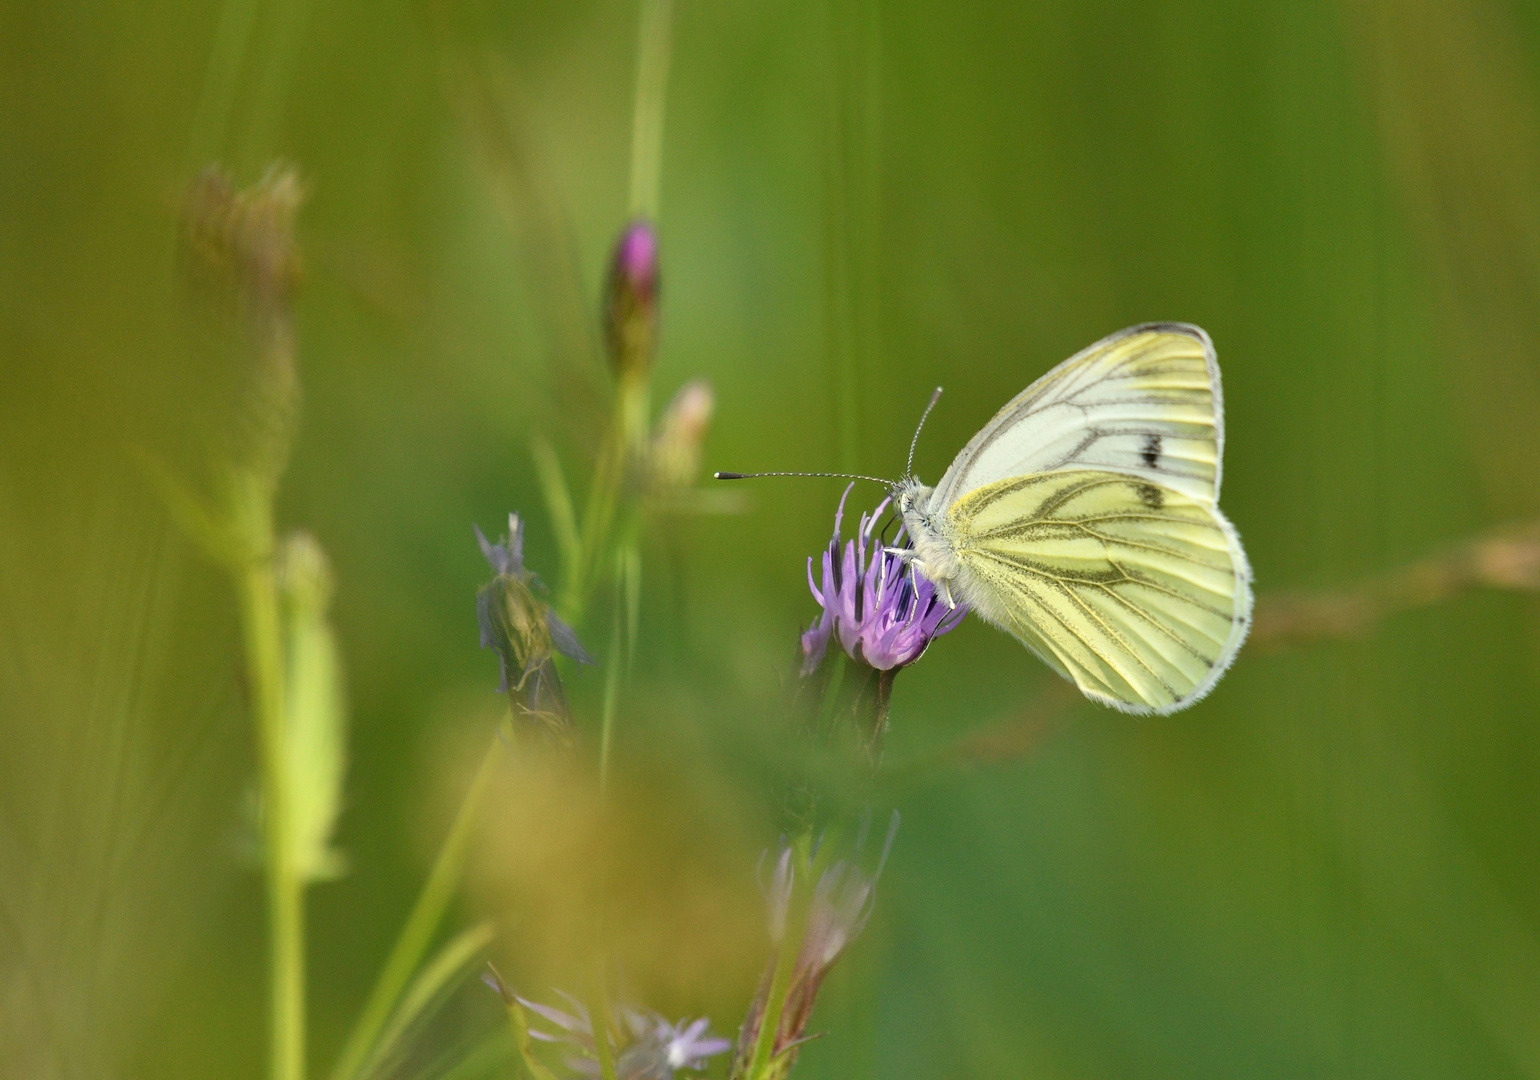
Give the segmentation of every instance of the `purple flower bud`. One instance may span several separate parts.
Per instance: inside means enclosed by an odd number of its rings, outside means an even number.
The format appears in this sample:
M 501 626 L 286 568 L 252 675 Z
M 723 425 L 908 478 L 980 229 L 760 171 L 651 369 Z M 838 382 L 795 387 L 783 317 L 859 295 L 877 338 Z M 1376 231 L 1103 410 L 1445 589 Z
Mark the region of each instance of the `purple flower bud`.
M 650 222 L 638 218 L 628 226 L 618 239 L 611 261 L 605 301 L 605 328 L 611 363 L 617 376 L 623 378 L 645 375 L 649 371 L 656 346 L 660 279 L 657 236 Z
M 812 558 L 808 562 L 809 587 L 823 609 L 820 618 L 802 637 L 803 675 L 811 674 L 822 662 L 830 637 L 835 635 L 848 656 L 882 672 L 899 668 L 918 660 L 933 639 L 958 626 L 968 610 L 964 604 L 949 608 L 931 581 L 913 572 L 899 555 L 892 553 L 873 532 L 890 500 L 885 498 L 870 515 L 863 514 L 855 537 L 841 544 L 841 525 L 849 486 L 837 509 L 833 538 L 823 556 L 821 584 L 814 576 Z M 895 547 L 908 547 L 905 532 L 900 527 Z

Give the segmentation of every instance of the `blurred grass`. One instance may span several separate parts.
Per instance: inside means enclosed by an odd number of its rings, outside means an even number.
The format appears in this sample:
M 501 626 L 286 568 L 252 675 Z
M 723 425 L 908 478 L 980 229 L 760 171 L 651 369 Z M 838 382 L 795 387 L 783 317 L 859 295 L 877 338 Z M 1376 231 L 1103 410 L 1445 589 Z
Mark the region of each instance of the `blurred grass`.
M 1500 2 L 925 4 L 843 0 L 829 5 L 678 5 L 660 210 L 666 295 L 655 401 L 700 374 L 719 392 L 707 468 L 896 468 L 929 388 L 947 386 L 916 461 L 930 479 L 1001 402 L 1075 348 L 1142 318 L 1191 319 L 1212 331 L 1224 365 L 1229 421 L 1225 506 L 1246 539 L 1262 592 L 1343 586 L 1537 510 L 1539 130 L 1535 12 Z M 1535 600 L 1483 592 L 1389 618 L 1370 639 L 1245 654 L 1210 701 L 1168 721 L 1133 722 L 1078 703 L 1025 760 L 930 777 L 904 790 L 902 828 L 871 930 L 825 999 L 801 1077 L 1540 1076 L 1540 755 Z M 0 12 L 0 629 L 0 1056 L 13 1076 L 258 1076 L 263 1038 L 259 884 L 235 856 L 250 760 L 230 595 L 168 523 L 124 448 L 141 444 L 194 473 L 227 379 L 188 348 L 174 260 L 174 218 L 221 9 L 66 2 Z M 581 424 L 604 258 L 626 210 L 636 8 L 624 3 L 338 3 L 259 6 L 219 147 L 248 183 L 275 154 L 300 165 L 313 194 L 300 228 L 308 266 L 298 314 L 305 415 L 281 515 L 312 528 L 336 564 L 336 619 L 354 707 L 351 784 L 339 842 L 353 871 L 312 898 L 314 1060 L 329 1065 L 448 821 L 437 790 L 452 737 L 496 682 L 494 659 L 478 651 L 471 598 L 486 571 L 469 531 L 529 512 L 531 565 L 556 570 L 526 437 L 545 426 L 572 469 L 588 441 Z M 808 601 L 800 564 L 827 539 L 837 482 L 756 487 L 748 515 L 695 522 L 671 551 L 649 551 L 636 687 L 616 743 L 620 761 L 658 744 L 760 791 L 745 733 L 771 721 Z M 969 624 L 897 682 L 889 760 L 913 760 L 1020 711 L 1053 677 L 997 632 Z M 585 672 L 571 686 L 579 708 L 596 717 L 600 681 Z

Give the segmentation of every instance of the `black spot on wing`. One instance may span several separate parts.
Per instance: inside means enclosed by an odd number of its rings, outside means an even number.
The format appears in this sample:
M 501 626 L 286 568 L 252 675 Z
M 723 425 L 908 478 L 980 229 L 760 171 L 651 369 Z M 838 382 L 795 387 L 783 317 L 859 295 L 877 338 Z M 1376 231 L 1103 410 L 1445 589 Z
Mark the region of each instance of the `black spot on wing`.
M 1164 497 L 1160 488 L 1152 484 L 1141 483 L 1136 486 L 1138 497 L 1145 506 L 1153 510 L 1158 510 L 1162 508 L 1164 503 Z
M 1140 455 L 1145 465 L 1152 469 L 1156 467 L 1161 451 L 1161 436 L 1157 433 L 1150 433 L 1145 436 Z

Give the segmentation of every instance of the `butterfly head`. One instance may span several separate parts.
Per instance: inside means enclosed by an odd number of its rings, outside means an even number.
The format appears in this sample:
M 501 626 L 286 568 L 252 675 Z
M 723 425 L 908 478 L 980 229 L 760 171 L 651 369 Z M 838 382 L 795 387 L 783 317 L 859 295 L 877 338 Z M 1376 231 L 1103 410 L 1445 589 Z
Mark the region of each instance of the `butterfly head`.
M 891 492 L 895 504 L 901 516 L 907 521 L 911 514 L 922 510 L 928 503 L 931 489 L 912 475 L 908 475 L 893 486 Z

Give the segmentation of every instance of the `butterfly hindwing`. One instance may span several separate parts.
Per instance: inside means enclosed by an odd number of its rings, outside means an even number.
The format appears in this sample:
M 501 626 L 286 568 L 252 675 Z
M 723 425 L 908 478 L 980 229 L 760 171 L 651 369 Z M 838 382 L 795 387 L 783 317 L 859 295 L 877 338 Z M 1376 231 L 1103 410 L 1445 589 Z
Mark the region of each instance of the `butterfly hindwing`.
M 1214 504 L 1125 472 L 1077 469 L 999 479 L 965 493 L 947 509 L 945 532 L 965 573 L 959 582 L 974 610 L 1012 633 L 1092 697 L 1130 712 L 1169 712 L 1191 703 L 1209 690 L 1229 664 L 1245 636 L 1251 610 L 1249 571 L 1237 534 Z
M 1218 504 L 1223 446 L 1223 407 L 1218 365 L 1211 341 L 1199 327 L 1167 322 L 1132 327 L 1096 343 L 1049 371 L 1000 410 L 958 455 L 932 494 L 930 509 L 938 513 L 965 494 L 1002 479 L 1070 469 L 1100 469 L 1134 475 L 1211 506 Z

